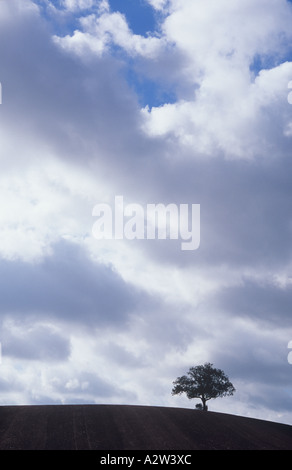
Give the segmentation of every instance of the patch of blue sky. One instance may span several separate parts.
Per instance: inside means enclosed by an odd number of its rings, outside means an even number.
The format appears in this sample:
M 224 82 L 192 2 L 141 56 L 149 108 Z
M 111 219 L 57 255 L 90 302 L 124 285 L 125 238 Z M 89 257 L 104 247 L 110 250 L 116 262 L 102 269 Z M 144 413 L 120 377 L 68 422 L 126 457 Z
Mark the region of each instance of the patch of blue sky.
M 278 66 L 282 63 L 289 61 L 290 63 L 292 60 L 292 42 L 290 38 L 288 43 L 287 38 L 283 36 L 281 39 L 282 41 L 282 50 L 276 54 L 263 54 L 261 55 L 257 54 L 253 59 L 253 61 L 250 66 L 250 70 L 256 75 L 263 69 L 270 69 Z M 291 4 L 292 8 L 292 0 L 287 0 L 287 3 Z
M 278 60 L 278 58 L 273 55 L 264 55 L 256 54 L 254 57 L 252 62 L 250 66 L 250 70 L 257 76 L 259 72 L 264 69 L 270 69 L 278 65 L 279 65 Z
M 125 15 L 129 27 L 134 34 L 145 36 L 149 33 L 155 32 L 157 27 L 157 20 L 158 16 L 154 9 L 144 0 L 109 0 L 111 11 L 118 11 Z
M 117 58 L 120 62 L 121 66 L 120 70 L 129 87 L 136 95 L 138 103 L 142 107 L 149 106 L 150 108 L 154 107 L 158 107 L 166 103 L 175 103 L 177 100 L 175 85 L 172 81 L 159 79 L 160 78 L 152 77 L 147 71 L 147 66 L 145 71 L 145 63 L 143 66 L 143 60 L 136 57 L 130 57 L 123 48 L 115 44 L 111 44 L 110 49 L 110 53 L 113 58 Z M 140 61 L 140 59 L 142 62 L 142 66 Z
M 274 54 L 256 54 L 253 59 L 252 63 L 250 65 L 250 70 L 256 77 L 262 69 L 266 69 L 268 70 L 278 66 L 283 63 L 289 61 L 287 62 L 292 62 L 292 43 L 290 46 L 286 44 L 283 48 L 282 53 Z
M 172 103 L 176 102 L 177 97 L 174 89 L 170 86 L 166 86 L 162 82 L 149 79 L 136 73 L 134 69 L 129 68 L 126 74 L 126 78 L 127 82 L 130 87 L 136 94 L 139 105 L 143 108 L 149 105 L 149 108 L 162 106 L 167 103 Z

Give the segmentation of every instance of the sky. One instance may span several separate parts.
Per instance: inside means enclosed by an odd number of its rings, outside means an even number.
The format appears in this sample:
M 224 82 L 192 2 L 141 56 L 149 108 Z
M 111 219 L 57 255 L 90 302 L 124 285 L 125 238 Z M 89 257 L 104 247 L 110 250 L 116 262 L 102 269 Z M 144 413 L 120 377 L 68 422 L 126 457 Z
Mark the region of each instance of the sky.
M 198 401 L 171 395 L 173 381 L 194 366 L 209 362 L 226 373 L 236 389 L 234 396 L 209 401 L 209 410 L 292 424 L 292 369 L 288 345 L 292 338 L 292 182 L 292 101 L 289 97 L 292 87 L 292 3 L 286 0 L 22 0 L 0 0 L 0 81 L 3 89 L 0 107 L 0 281 L 0 340 L 1 346 L 0 383 L 0 405 L 104 403 L 194 408 Z M 145 208 L 150 204 L 200 206 L 200 244 L 195 250 L 182 250 L 179 239 L 96 238 L 94 208 L 104 203 L 114 214 L 116 197 L 122 197 L 126 208 Z

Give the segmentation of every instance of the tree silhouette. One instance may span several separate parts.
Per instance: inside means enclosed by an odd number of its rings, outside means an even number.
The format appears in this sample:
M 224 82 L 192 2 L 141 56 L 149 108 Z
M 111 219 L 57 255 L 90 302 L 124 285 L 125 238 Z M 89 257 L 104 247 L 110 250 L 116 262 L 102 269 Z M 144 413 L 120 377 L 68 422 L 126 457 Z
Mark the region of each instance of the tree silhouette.
M 235 389 L 226 374 L 220 369 L 213 368 L 213 364 L 209 363 L 204 363 L 206 364 L 190 368 L 186 375 L 179 377 L 173 382 L 174 386 L 172 390 L 172 395 L 185 393 L 189 399 L 200 398 L 202 402 L 202 407 L 204 411 L 207 411 L 206 401 L 219 397 L 234 395 Z

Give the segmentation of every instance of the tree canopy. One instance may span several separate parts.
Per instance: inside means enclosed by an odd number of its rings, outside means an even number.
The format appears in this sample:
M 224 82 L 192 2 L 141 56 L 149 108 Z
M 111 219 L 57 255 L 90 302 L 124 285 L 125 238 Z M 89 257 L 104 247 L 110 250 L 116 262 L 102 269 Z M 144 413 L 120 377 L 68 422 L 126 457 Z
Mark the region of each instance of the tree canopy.
M 179 377 L 173 382 L 174 386 L 172 390 L 172 395 L 185 393 L 189 399 L 197 398 L 201 399 L 204 411 L 207 411 L 206 401 L 219 397 L 232 395 L 236 390 L 225 373 L 220 369 L 214 368 L 212 363 L 204 363 L 206 364 L 190 368 L 186 375 Z

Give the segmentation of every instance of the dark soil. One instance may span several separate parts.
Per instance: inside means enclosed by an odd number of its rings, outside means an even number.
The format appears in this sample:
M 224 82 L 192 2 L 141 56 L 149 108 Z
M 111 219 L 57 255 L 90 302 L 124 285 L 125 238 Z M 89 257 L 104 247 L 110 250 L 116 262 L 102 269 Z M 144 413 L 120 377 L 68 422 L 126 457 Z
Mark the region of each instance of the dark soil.
M 187 409 L 160 407 L 116 405 L 52 405 L 48 406 L 0 406 L 0 450 L 10 449 L 17 450 L 204 450 L 292 450 L 292 426 L 266 421 L 219 413 L 198 411 Z

